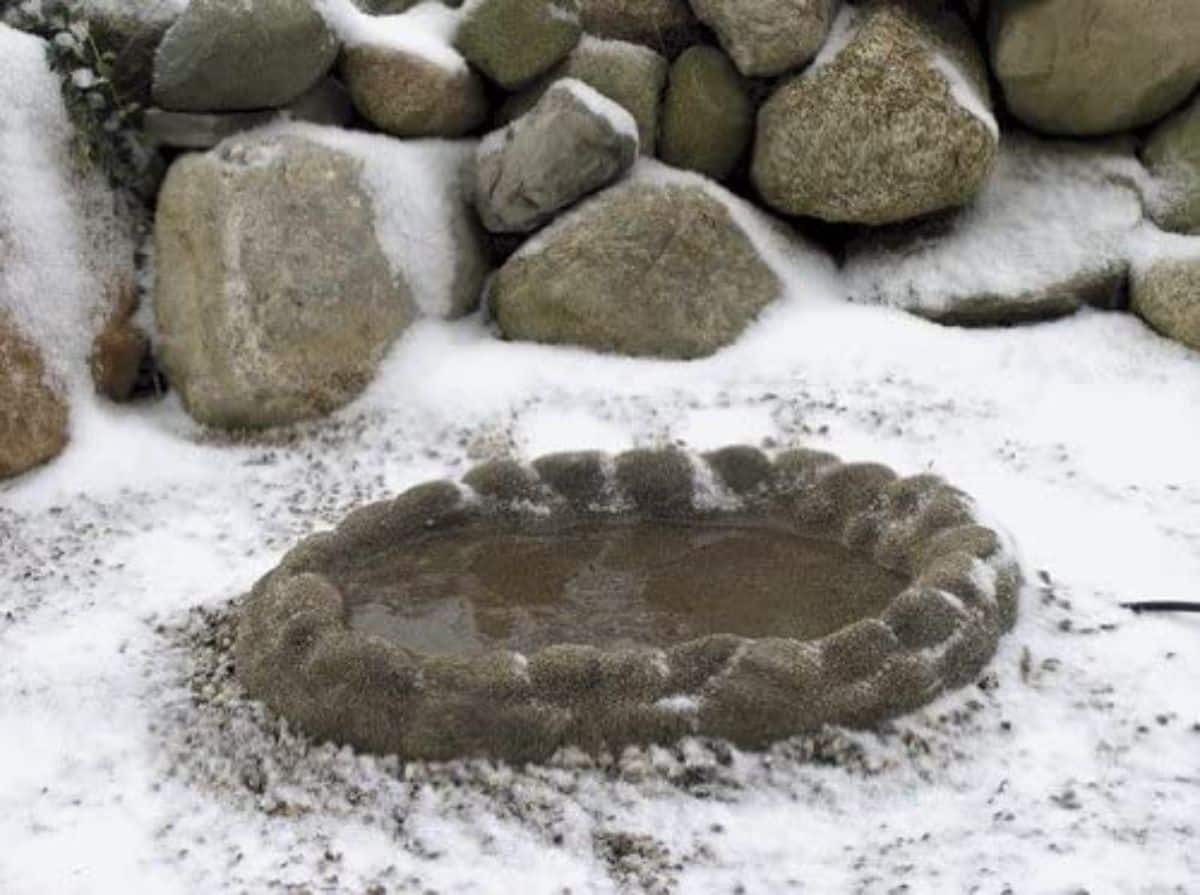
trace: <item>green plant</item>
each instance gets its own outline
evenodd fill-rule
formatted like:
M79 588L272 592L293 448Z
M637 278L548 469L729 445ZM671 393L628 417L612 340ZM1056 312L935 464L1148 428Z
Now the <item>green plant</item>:
M75 128L75 148L80 164L94 166L103 172L116 187L127 189L146 200L152 196L161 175L161 160L155 148L145 138L141 128L143 109L139 103L122 95L114 84L113 71L117 58L114 51L100 47L94 39L85 11L78 0L25 0L3 12L4 23L45 38L50 67L60 77L66 108Z

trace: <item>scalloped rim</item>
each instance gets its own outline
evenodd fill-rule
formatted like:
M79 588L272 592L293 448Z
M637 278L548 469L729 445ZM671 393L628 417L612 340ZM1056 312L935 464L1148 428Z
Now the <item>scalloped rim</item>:
M336 530L307 537L256 584L242 611L235 651L237 673L250 694L315 736L409 759L443 759L481 755L515 761L544 759L565 744L599 752L634 743L669 742L689 734L720 736L749 749L828 724L867 726L917 708L943 691L969 682L993 656L1000 635L1014 624L1023 575L1008 538L983 522L971 498L932 475L901 478L881 464L844 463L828 453L794 449L771 458L755 448L737 446L699 456L671 449L547 455L529 464L498 460L476 467L459 483L435 481L351 513ZM507 650L456 656L426 656L349 628L342 596L332 582L339 566L365 554L394 548L408 538L483 520L511 531L529 531L617 514L634 518L712 520L733 514L786 523L799 533L834 540L910 580L879 617L862 619L819 639L753 638L716 634L667 646L608 649L572 644L552 645L527 656Z

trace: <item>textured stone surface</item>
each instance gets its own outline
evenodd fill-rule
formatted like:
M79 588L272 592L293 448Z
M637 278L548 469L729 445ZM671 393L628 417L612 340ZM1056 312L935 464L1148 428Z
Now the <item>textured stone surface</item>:
M476 129L487 119L488 107L482 79L464 64L455 68L448 68L414 53L398 49L369 46L348 47L342 57L340 72L357 110L375 126L392 135L402 137L459 137Z
M209 149L231 136L267 124L283 112L289 120L348 127L354 120L354 108L344 87L333 78L325 78L303 95L282 109L249 112L207 113L176 112L162 109L148 109L144 115L143 128L146 135L159 144L179 149Z
M586 31L596 36L638 43L671 57L699 40L701 36L699 25L687 0L580 0L582 21Z
M483 0L466 11L454 44L465 58L496 83L509 90L522 86L558 63L577 43L581 33L576 0Z
M507 262L495 275L490 292L492 311L507 338L578 345L630 355L690 358L708 355L737 338L762 309L781 294L781 284L724 205L698 186L632 181L600 194L563 218Z
M692 5L699 19L715 31L723 47L743 75L758 77L775 76L804 65L813 59L824 42L840 4L840 0L692 0Z
M574 77L625 108L637 121L641 153L653 156L657 143L661 98L667 80L669 65L663 56L645 47L617 40L602 40L585 36L563 62L550 73L526 90L510 99L501 110L501 120L509 121L526 112L555 80Z
M45 365L37 348L18 330L8 314L0 310L0 480L17 475L53 458L62 450L68 439L68 409L64 400L47 379Z
M1200 4L1190 0L1021 0L991 3L990 38L992 65L1012 113L1030 126L1051 134L1095 135L1131 129L1156 120L1184 100L1200 81Z
M503 130L480 142L476 158L475 202L485 227L495 232L522 232L532 230L572 203L619 178L632 167L638 153L636 124L627 111L577 80L566 79L556 82L530 111Z
M1162 192L1151 205L1151 212L1157 224L1164 229L1185 234L1200 234L1200 96L1158 125L1150 135L1143 149L1143 160L1162 184Z
M284 106L312 87L332 66L338 53L338 41L309 0L255 0L250 4L239 0L193 0L176 22L169 28L158 47L155 59L153 93L155 102L165 109L200 112L253 110Z
M848 43L783 85L760 110L753 165L754 181L768 204L787 213L809 215L831 221L880 224L902 220L965 204L977 193L991 169L997 150L996 126L985 106L988 93L985 69L963 20L935 3L872 0L856 11L847 6L842 16L855 16Z
M682 53L671 67L668 86L663 103L659 156L673 166L702 173L717 180L726 179L747 152L753 136L755 109L745 84L724 54L712 47L695 46Z
M1158 332L1200 352L1200 251L1193 256L1161 260L1134 273L1131 300L1132 309Z
M976 523L971 500L931 475L903 479L877 464L844 465L828 455L787 454L774 461L751 447L719 451L724 465L759 471L726 490L724 510L708 509L697 482L718 475L718 466L699 474L706 461L672 450L631 452L611 459L593 453L544 457L527 467L507 462L467 476L487 489L472 501L451 482L432 482L352 513L335 531L307 538L254 587L242 610L235 650L236 671L249 692L315 737L414 760L482 756L512 761L544 760L564 745L599 752L637 743L670 743L689 734L722 736L750 749L830 723L869 726L917 707L980 673L1014 619L1022 572L998 534ZM775 531L834 543L900 577L902 588L881 613L816 637L750 637L721 632L644 644L634 639L617 646L549 643L522 655L505 649L439 654L361 633L346 622L350 605L372 597L362 590L362 558L460 531L548 539L574 526L613 521L615 507L630 525L659 520L678 526L769 523ZM728 599L755 600L750 590Z
M396 279L376 238L374 209L360 184L360 165L354 158L297 137L259 136L233 139L207 155L187 155L172 167L160 197L155 231L157 279L155 303L162 362L189 412L201 422L226 427L258 427L282 424L326 413L354 397L370 380L385 349L415 316L409 285Z

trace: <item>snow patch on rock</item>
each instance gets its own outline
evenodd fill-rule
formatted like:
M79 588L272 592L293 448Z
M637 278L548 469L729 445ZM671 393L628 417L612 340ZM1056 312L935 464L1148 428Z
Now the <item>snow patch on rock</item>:
M467 63L452 45L461 20L460 12L434 0L428 0L398 15L386 16L373 16L363 12L349 0L314 0L314 6L346 46L373 47L415 55L450 72L467 71Z

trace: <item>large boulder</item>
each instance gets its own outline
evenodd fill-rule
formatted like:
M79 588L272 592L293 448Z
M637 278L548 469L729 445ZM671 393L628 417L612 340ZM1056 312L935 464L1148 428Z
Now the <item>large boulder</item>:
M623 108L576 79L556 81L531 111L481 142L476 159L475 202L485 227L495 232L523 232L533 230L582 197L613 182L631 168L638 155L637 127L631 115Z
M659 156L673 166L702 173L717 180L723 180L729 176L748 150L753 136L755 108L746 85L726 56L719 50L706 46L694 46L683 52L671 67L668 86L663 103Z
M17 475L53 458L62 450L68 440L68 409L60 391L47 381L47 371L40 350L18 330L10 317L0 309L0 479Z
M840 5L840 0L692 0L692 5L699 19L715 31L722 45L742 74L757 77L772 77L805 65L814 58L824 42Z
M69 409L77 402L91 400L94 389L120 391L120 375L128 370L114 351L105 354L105 365L93 383L91 360L111 346L112 327L129 328L128 318L136 307L134 251L138 221L136 208L112 190L103 175L81 157L63 100L60 80L49 68L44 41L0 25L0 194L0 478L16 474L54 456L67 441Z
M456 172L466 161L468 149L452 144L409 144L305 124L231 138L208 154L185 156L171 168L160 196L155 230L157 281L155 303L163 365L190 413L201 422L229 428L266 427L322 415L354 398L370 380L386 349L421 310L448 316L466 310L467 298L476 296L485 268Z
M507 338L576 345L630 355L687 359L708 355L735 340L762 309L781 295L783 285L726 203L694 178L637 177L597 195L559 220L515 254L494 276L489 292L492 313Z
M1132 288L1132 309L1158 332L1200 352L1200 245L1196 245L1192 254L1176 257L1166 257L1138 266L1134 274Z
M467 8L454 44L469 62L502 87L511 90L521 87L559 62L577 43L582 32L575 0L481 0Z
M302 95L327 73L337 58L338 42L324 18L314 9L312 0L193 0L167 31L157 49L154 70L153 97L162 108L180 111L237 111L281 107Z
M1086 304L1112 309L1124 305L1128 275L1128 246L1144 219L1140 196L1135 187L1141 168L1127 142L1088 144L1048 141L1006 132L996 169L975 202L959 212L870 231L849 243L844 277L850 296L857 301L899 307L938 322L965 325L1009 324L1070 314Z
M588 33L600 37L641 44L672 58L684 49L701 39L701 29L687 0L580 0L583 26Z
M986 71L964 22L938 3L921 0L871 0L860 7L844 7L826 47L806 71L782 85L760 110L752 173L761 195L772 206L787 213L814 216L825 220L877 225L899 221L963 205L976 195L991 169L997 151L998 131L990 112Z
M529 110L555 81L568 77L579 80L626 109L637 123L640 149L644 155L653 155L657 146L661 99L668 78L669 65L666 59L658 53L644 46L617 40L604 40L585 35L563 62L524 91L513 96L501 109L500 120L510 121Z
M1162 122L1151 134L1142 151L1143 160L1162 186L1151 203L1151 212L1157 224L1165 230L1188 234L1200 234L1200 96L1190 104Z
M1030 126L1047 133L1067 135L1096 135L1132 129L1156 120L1184 100L1200 81L1200 5L1191 0L1023 0L1024 2L991 2L990 37L992 65L1013 114Z

